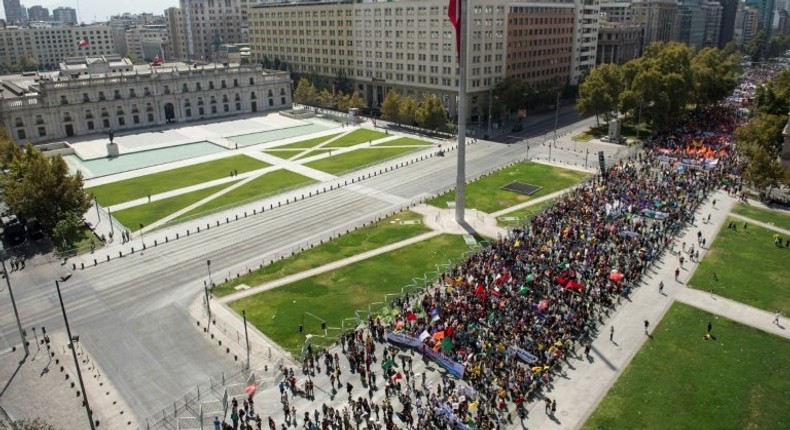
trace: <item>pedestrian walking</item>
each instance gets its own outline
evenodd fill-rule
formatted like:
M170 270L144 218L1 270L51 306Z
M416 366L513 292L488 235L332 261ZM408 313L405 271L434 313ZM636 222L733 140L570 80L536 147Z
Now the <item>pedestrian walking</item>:
M649 333L648 334L649 325L649 321L647 320L644 321L645 334L648 335Z
M718 277L716 272L713 272L712 275L713 281L718 281Z
M658 290L660 294L663 294L664 285L663 281L660 281Z
M679 280L680 268L676 268L675 271L675 280L677 281Z
M546 397L545 400L545 411L548 415L551 412L552 402L550 398Z
M149 204L151 201L151 195L149 194L147 196Z
M611 326L610 329L610 341L614 342L613 341L613 337L615 330L613 326Z
M774 320L773 323L777 325L779 325L779 320L781 316L781 312L779 311L777 311L774 316Z
M552 400L551 410L551 414L553 417L556 413L557 407L556 399L554 400Z
M590 356L591 345L591 341L587 341L584 348L585 356L588 357Z

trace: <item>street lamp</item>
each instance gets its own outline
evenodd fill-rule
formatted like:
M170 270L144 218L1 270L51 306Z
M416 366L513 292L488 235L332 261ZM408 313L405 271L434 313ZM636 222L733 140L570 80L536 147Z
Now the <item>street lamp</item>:
M559 106L560 96L560 92L558 89L555 107L555 113L554 134L554 146L556 146L557 135L558 119Z
M91 430L95 430L95 426L92 417L92 412L89 403L87 393L86 393L79 362L76 352L75 342L79 340L79 336L72 336L59 284L59 283L56 279L55 283L67 333L78 378L83 398L83 404L85 407Z
M11 287L9 275L6 268L5 260L2 261L3 276L5 277L8 289L19 331L21 338L23 347L25 352L25 356L23 360L26 359L29 354L29 350L26 339L24 331L21 324L18 311L13 293L13 291Z
M141 242L142 250L146 250L145 249L144 236L143 228L144 230L144 225L141 223L139 223L140 232L141 238ZM141 250L141 253L142 255L142 251Z
M210 267L211 263L211 260L209 259L206 261L208 274L209 283L209 287L212 288L213 288L214 285L212 280Z

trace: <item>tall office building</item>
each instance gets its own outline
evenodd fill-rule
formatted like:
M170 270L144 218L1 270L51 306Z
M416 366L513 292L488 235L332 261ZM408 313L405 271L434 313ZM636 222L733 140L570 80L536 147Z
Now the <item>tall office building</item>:
M26 12L23 6L21 6L19 0L3 0L4 12L5 12L6 22L9 25L19 25L23 24L26 20L25 18Z
M187 53L182 9L176 7L172 7L165 10L165 16L167 31L166 53L168 59L177 59L182 60L187 58Z
M643 45L645 48L650 44L654 42L666 42L678 40L679 36L679 30L678 19L679 17L678 4L676 0L635 0L632 4L632 11L635 21L645 26Z
M773 30L773 23L775 4L775 0L761 0L759 8L760 8L760 27L764 32L766 36L766 40L770 40Z
M705 29L705 16L702 9L701 0L678 0L678 40L697 50L701 49L703 45Z
M703 39L703 47L717 47L720 39L720 34L723 16L723 8L721 4L714 0L703 0L701 7L703 11L704 17L705 27Z
M207 61L214 58L220 45L227 43L240 43L248 41L247 8L258 3L258 0L180 0L180 16L181 25L175 27L168 22L168 26L179 33L175 38L184 41L184 51L178 58ZM175 13L167 12L169 18L175 18Z
M53 10L53 20L61 22L67 25L76 25L78 22L77 13L74 8L66 7L58 7Z
M722 7L722 16L719 34L718 48L723 49L726 45L726 44L734 39L735 24L739 1L737 0L718 0Z
M14 67L21 65L24 59L29 56L37 60L41 69L48 70L54 69L65 57L93 55L97 56L115 54L116 48L113 42L111 27L102 25L48 28L25 28L13 27L0 30L0 62L7 66ZM79 43L87 39L87 45L80 47Z
M28 8L28 21L49 21L51 17L50 18L50 13L48 8L43 7L39 5L35 5Z

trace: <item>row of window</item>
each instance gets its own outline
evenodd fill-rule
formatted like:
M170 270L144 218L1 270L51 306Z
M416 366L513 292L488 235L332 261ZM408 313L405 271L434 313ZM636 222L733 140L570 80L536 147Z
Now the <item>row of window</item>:
M36 120L38 136L43 138L47 136L46 126L41 115L37 115ZM17 134L18 139L23 140L27 138L26 132L24 128L24 124L21 118L16 119ZM101 115L101 124L104 129L110 129L113 125L108 113L104 109ZM87 130L95 130L95 126L94 117L89 109L85 115ZM118 127L126 127L126 119L122 110L118 110L115 120ZM155 122L155 116L152 108L149 103L146 109L147 122L151 124ZM187 118L192 118L193 112L188 100L184 105L184 116ZM137 125L141 124L141 117L138 113L138 111L133 109L132 114L132 124ZM199 99L197 115L201 117L206 115L205 108ZM213 103L210 107L210 112L213 116L218 113L218 106ZM230 113L230 103L222 103L223 113ZM235 112L240 112L242 109L242 103L238 100L235 104ZM68 122L72 121L71 113L64 113L64 122ZM268 107L274 107L274 98L268 98ZM286 105L286 97L280 97L280 105Z
M109 99L104 91L98 91L98 95L95 101L104 101ZM89 103L93 101L89 93L82 93L82 103ZM117 89L113 91L112 98L116 100L123 98L120 90ZM168 95L172 93L171 89L169 85L162 85L162 93ZM134 98L138 95L135 88L128 89L128 98ZM67 95L60 95L60 104L69 104L70 102ZM186 83L182 83L181 93L190 92L190 86ZM152 94L150 87L143 87L143 96L151 96ZM195 82L194 91L203 91L201 82ZM227 84L225 80L220 80L220 88L224 89L228 88ZM249 77L249 86L255 86L255 77ZM209 81L208 89L212 90L216 89L213 81ZM239 85L238 79L233 79L233 87L238 89ZM285 95L285 88L280 88L280 96ZM269 97L273 96L273 90L269 88L268 93ZM252 92L253 96L256 93Z

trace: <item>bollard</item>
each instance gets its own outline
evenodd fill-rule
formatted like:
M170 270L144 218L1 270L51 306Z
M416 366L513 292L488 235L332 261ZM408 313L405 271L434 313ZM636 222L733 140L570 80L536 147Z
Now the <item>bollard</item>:
M143 245L143 250L147 249L146 248L146 244L145 243L141 244Z
M81 269L84 269L84 262L82 262L81 265Z
M218 343L221 347L222 343L222 340L218 340Z
M245 210L244 215L245 219L247 217L247 213Z
M301 197L302 200L304 200L304 194L302 194Z
M110 260L110 256L109 255L106 256L107 258L108 263Z
M257 213L257 209L253 209L253 215L256 215Z
M214 339L214 335L213 332L210 336L211 339Z
M73 270L76 270L76 263L74 263L72 264Z
M134 254L133 253L135 252L134 247L132 247L130 253Z
M169 241L168 237L166 235L166 239L165 237L166 241L167 244Z
M238 357L235 353L234 355L234 360L235 362L238 361Z
M97 264L97 259L94 259L94 266L98 265Z
M154 245L155 247L158 246L158 243L156 239L155 238Z
M226 217L226 224L229 223L229 219L230 218Z
M226 353L229 354L230 352L229 348L226 348Z
M196 231L196 232L200 232L200 226L197 226Z
M289 204L289 200L287 197L286 202L286 204Z
M207 223L206 228L206 230L210 230L210 225L211 224Z
M179 233L176 233L176 239L179 239Z
M270 210L273 209L273 204L270 204Z
M190 234L189 229L187 229L186 233L187 231L187 236L191 235Z

